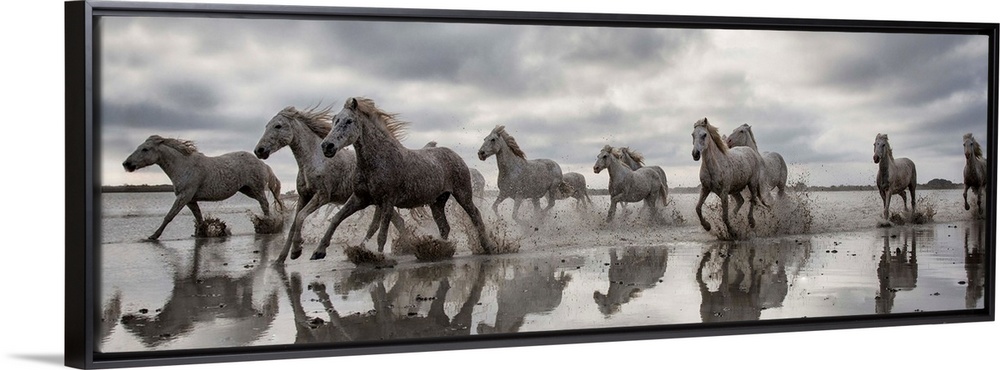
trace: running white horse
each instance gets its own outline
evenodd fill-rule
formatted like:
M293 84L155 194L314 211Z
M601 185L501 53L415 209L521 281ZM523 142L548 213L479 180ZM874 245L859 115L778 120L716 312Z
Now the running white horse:
M435 147L412 150L404 147L399 140L407 123L397 119L395 114L388 113L378 108L372 100L364 98L351 98L346 101L342 110L333 117L333 128L320 145L325 156L333 157L343 148L353 145L357 159L357 180L353 194L336 214L311 259L325 259L327 248L336 229L345 218L370 205L376 205L388 210L392 207L413 208L430 205L432 214L443 239L447 239L450 231L445 212L447 201L453 197L470 217L482 248L490 254L496 250L495 245L488 236L481 216L473 201L470 170L457 153L446 147ZM387 212L382 215L378 239L379 252L383 251L390 219Z
M644 162L645 160L644 156L639 152L629 147L619 147L617 153L619 154L622 161L627 166L633 170L637 170L643 167L648 167L656 170L659 175L664 186L668 187L667 179L665 172L660 166L646 166ZM625 203L621 203L624 210Z
M785 195L785 189L787 181L787 169L786 162L780 154L775 152L760 152L753 132L750 125L744 124L733 130L726 140L728 147L745 146L752 148L760 154L764 162L764 169L761 180L761 192L770 194L771 189L778 188L778 197L782 199Z
M354 153L347 151L342 151L332 158L325 158L319 144L332 128L330 108L300 110L290 106L280 111L266 124L265 129L255 148L254 152L258 158L265 160L273 153L288 145L298 166L296 189L298 198L294 218L282 250L274 263L282 263L290 256L294 260L302 254L302 227L306 218L321 207L328 204L340 205L346 202L353 193L356 174L356 159ZM382 209L378 208L364 239L369 240L377 229ZM404 229L403 222L395 210L391 209L393 222L399 232Z
M524 199L530 199L534 205L537 214L542 215L553 207L558 196L565 187L563 180L561 168L555 161L548 159L526 159L525 154L511 135L505 131L505 126L497 126L484 138L484 142L478 152L479 159L484 161L495 154L499 171L498 181L499 194L492 206L494 213L499 215L497 208L502 201L508 198L514 199L514 206L511 217L516 221L520 221L518 213L521 203ZM543 211L540 206L540 199L543 195L548 198L548 204Z
M202 214L197 202L202 201L221 201L229 198L239 192L257 200L265 216L270 216L270 210L266 195L268 189L272 194L276 207L280 210L284 209L280 199L280 182L273 173L270 167L250 153L244 151L228 153L218 156L206 156L197 150L194 143L190 141L151 135L121 164L128 173L155 164L159 166L171 180L176 197L173 204L159 227L148 239L155 240L159 238L166 227L184 206L188 206L198 224L203 222Z
M963 138L964 144L963 143L966 160L966 164L964 170L964 182L965 186L963 194L964 208L969 211L970 207L967 198L967 194L970 188L972 189L977 198L976 202L979 215L982 216L984 211L982 207L982 197L983 191L989 184L989 178L987 174L987 163L983 155L981 147L971 133L966 133Z
M609 172L609 191L611 198L611 202L605 222L612 222L618 203L625 202L636 202L643 201L645 206L650 212L652 222L664 222L656 207L657 200L661 200L663 205L667 204L668 189L655 169L644 167L634 171L628 167L620 160L618 155L610 145L605 145L599 153L593 169L595 174L600 172L606 168Z
M692 133L693 147L692 155L694 160L702 162L700 172L701 192L696 207L696 212L704 229L710 232L711 226L702 216L702 207L709 193L714 193L720 198L722 209L722 218L728 233L731 237L735 235L729 219L728 195L733 197L737 203L736 209L740 208L744 201L741 192L745 187L750 189L750 206L748 214L748 225L754 228L755 222L753 216L754 206L758 201L766 207L768 206L761 195L760 179L763 165L763 160L758 152L748 147L739 147L729 148L719 134L718 129L710 124L705 117L696 122Z
M901 158L895 159L886 134L878 133L875 139L873 161L879 166L876 178L876 184L883 202L883 217L888 224L889 216L889 206L892 195L900 195L903 199L904 211L907 207L907 197L905 192L909 189L911 209L915 210L915 191L917 183L915 164L909 158Z

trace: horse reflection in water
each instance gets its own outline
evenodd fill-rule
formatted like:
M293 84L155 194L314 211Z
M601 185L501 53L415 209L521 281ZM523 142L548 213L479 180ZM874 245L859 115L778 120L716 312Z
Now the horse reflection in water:
M703 256L696 273L696 279L702 295L701 316L703 322L727 322L760 319L762 310L782 307L789 288L789 274L787 266L796 261L801 264L808 260L809 246L785 240L759 245L747 243L717 242L708 248ZM793 270L792 275L798 274Z
M668 253L666 249L659 247L638 248L630 247L624 250L623 256L619 258L617 249L613 249L609 251L611 263L608 272L609 287L606 295L596 290L593 295L594 300L602 314L609 316L620 311L621 306L638 297L643 290L653 288L665 274L668 258Z
M142 312L125 314L121 319L124 329L138 337L145 346L152 348L164 345L182 337L218 338L220 346L238 346L249 345L258 340L274 321L278 311L278 295L276 290L266 292L262 298L255 286L266 267L267 251L283 239L278 234L254 236L255 250L261 251L252 270L209 276L202 275L202 264L215 263L214 246L224 247L220 240L213 238L196 238L190 269L185 271L179 261L175 263L173 289L167 302L152 315ZM213 330L211 333L192 333L196 330Z
M473 335L473 311L482 304L483 291L489 287L496 286L496 320L494 324L480 323L475 330L481 334L518 331L528 314L551 311L561 303L562 292L569 280L565 275L557 275L554 268L538 268L509 265L503 261L483 261L478 263L457 266L452 263L435 264L408 270L387 270L357 269L344 281L334 285L334 292L346 297L350 292L367 289L372 301L372 309L366 312L349 314L338 312L326 284L319 282L304 285L298 273L287 274L282 266L277 267L287 290L295 322L297 344ZM322 317L311 317L303 304L308 298L305 289L310 290L322 305L325 313ZM452 316L446 311L458 309Z
M876 314L891 314L897 292L913 290L916 286L918 274L917 253L917 245L915 231L911 229L907 232L900 232L898 237L895 231L887 230L883 231L883 252L877 268L877 273L879 284L879 294L876 298ZM891 250L894 245L896 250Z
M974 222L965 228L964 243L964 258L967 284L966 289L965 303L967 308L972 309L978 308L983 306L976 304L984 298L986 279L985 261L983 240L985 229L982 222ZM974 234L974 242L970 246L970 234Z
M374 308L366 313L342 315L335 307L325 284L314 282L307 286L316 296L326 312L325 318L308 316L303 304L303 284L298 273L287 274L282 266L277 268L285 284L292 307L296 332L296 343L322 343L465 335L470 335L472 313L481 296L485 275L481 270L477 272L462 271L476 276L458 276L473 279L474 283L467 289L458 285L454 290L451 283L453 276L451 263L419 268L403 272L393 287L387 290L385 282L388 275L371 269L365 274L351 276L347 285L368 285ZM459 312L450 318L444 310L450 298L458 300ZM420 294L428 292L420 288L436 285L427 296ZM364 282L374 277L376 281L368 284ZM420 314L421 308L429 308L424 314ZM350 291L342 291L345 295Z

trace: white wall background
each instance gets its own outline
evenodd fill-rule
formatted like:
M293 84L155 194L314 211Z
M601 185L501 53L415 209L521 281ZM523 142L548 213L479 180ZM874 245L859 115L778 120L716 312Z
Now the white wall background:
M63 168L63 1L41 0L4 3L0 28L0 85L3 120L0 126L0 172L30 174L38 179L33 194L18 194L0 179L2 247L7 261L1 269L0 307L0 361L5 369L61 368L63 341ZM680 369L699 368L768 369L773 368L844 369L885 367L982 369L995 367L999 356L994 345L1000 323L963 324L625 342L294 360L172 367L178 369L271 369L285 367L300 369L351 369L404 367L410 369L526 368L593 369L647 367ZM656 2L644 0L513 1L401 0L351 0L335 1L297 0L285 3L300 5L325 5L543 11L596 12L810 18L1000 22L999 7L980 0L882 2L846 0L820 2L709 0L674 2ZM277 4L279 0L212 1L212 2ZM48 139L36 139L43 132Z

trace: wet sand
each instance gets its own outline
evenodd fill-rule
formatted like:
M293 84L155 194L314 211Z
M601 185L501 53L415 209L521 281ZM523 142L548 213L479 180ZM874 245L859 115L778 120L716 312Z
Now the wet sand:
M693 196L675 194L673 206L685 221L665 226L648 224L637 205L630 206L623 220L603 225L606 200L595 198L596 209L578 212L570 200L560 201L550 220L520 224L498 221L487 206L482 208L490 223L521 244L520 253L497 256L471 255L463 225L453 226L453 238L460 247L455 259L423 264L411 256L393 256L400 262L392 269L355 268L341 252L347 243L356 244L371 215L367 213L339 230L326 261L295 260L278 269L267 262L279 253L285 234L254 236L244 207L221 204L214 214L230 223L234 235L227 238L191 238L190 216L178 216L158 243L138 241L157 226L161 216L153 206L114 213L110 207L104 225L106 243L102 244L100 351L112 352L303 343L321 343L571 329L966 309L982 307L986 267L983 254L985 226L954 205L953 194L948 191L929 196L937 215L931 224L875 228L878 211L862 194L809 193L809 230L803 233L755 236L745 241L723 241L701 229L693 215ZM325 225L319 215L306 222L305 257L309 255ZM435 230L429 220L417 221L406 219L428 233ZM509 220L509 200L500 211ZM768 217L758 218L766 230ZM527 216L531 203L521 209Z

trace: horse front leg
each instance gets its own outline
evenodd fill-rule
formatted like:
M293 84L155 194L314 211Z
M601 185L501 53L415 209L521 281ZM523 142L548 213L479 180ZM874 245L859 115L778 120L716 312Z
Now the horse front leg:
M884 209L883 214L884 219L887 221L889 220L889 207L891 199L891 195L887 194L888 193L884 191L880 191L880 194L883 200L883 205Z
M532 198L531 201L533 205L535 215L534 218L536 222L541 221L544 217L544 213L548 211L548 207L544 210L541 208L540 203L540 198Z
M352 195L348 200L334 216L320 243L310 258L312 260L324 259L326 255L326 250L329 246L334 232L341 222L348 217L372 204L369 199L362 199L356 195Z
M711 225L704 219L702 209L705 201L707 197L710 192L707 188L703 186L701 190L699 199L696 205L696 213L701 224L706 231L711 231Z
M970 187L970 186L966 184L964 188L963 195L964 206L965 210L970 210L970 206L967 200L967 194Z
M300 256L302 251L301 244L301 231L305 219L323 205L327 203L327 199L319 195L315 195L310 197L308 202L301 204L302 197L300 200L300 205L298 205L290 228L281 252L274 262L277 265L283 264L289 256L294 260Z
M522 198L514 198L514 205L512 213L512 219L516 222L520 222L520 220L518 216L518 211L520 207L523 200Z
M615 197L612 197L610 205L605 222L605 223L610 224L615 214L617 209L618 201Z
M498 195L498 196L495 200L492 205L492 209L497 217L498 217L499 219L500 215L498 211L498 207L501 202L507 198L505 194L502 193Z
M196 223L200 224L204 222L200 208L197 203L198 202L192 201L187 204L187 206L190 210L194 216Z
M978 187L974 189L974 192L976 196L976 202L979 216L981 217L982 216L984 211L983 210L982 201L983 187Z
M393 208L393 206L389 204L384 204L377 208L380 208L384 210L381 212L376 212L380 215L379 222L379 232L377 241L378 251L379 253L383 253L385 244L387 240L388 229L392 218L391 213L387 211Z
M169 224L184 206L192 201L194 194L179 194L168 212L165 216L161 224L153 234L146 239L150 240L157 240L162 234L167 224Z
M366 242L378 231L383 216L384 208L383 206L377 206L374 214L363 240Z
M731 225L729 215L729 201L728 196L721 196L722 218L725 226L730 238L732 238L735 234ZM720 193L725 194L725 191Z

